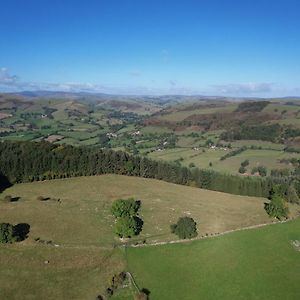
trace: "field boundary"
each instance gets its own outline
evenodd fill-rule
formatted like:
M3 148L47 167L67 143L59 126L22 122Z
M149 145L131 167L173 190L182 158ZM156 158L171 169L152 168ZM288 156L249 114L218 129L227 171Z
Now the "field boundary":
M280 221L274 221L269 223L265 223L254 225L249 226L241 228L225 231L221 233L217 233L205 236L200 236L195 238L189 239L171 240L173 241L158 242L146 243L134 245L127 245L130 247L137 248L141 247L160 246L160 245L177 244L186 243L194 241L206 239L220 236L228 234L235 232L254 229L267 226L270 225L287 223L300 217L298 216L296 217L290 218L286 220Z

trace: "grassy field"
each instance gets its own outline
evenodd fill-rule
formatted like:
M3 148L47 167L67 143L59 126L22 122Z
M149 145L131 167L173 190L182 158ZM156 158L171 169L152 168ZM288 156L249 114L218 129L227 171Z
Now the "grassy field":
M70 248L47 246L49 245L36 245L29 241L24 242L12 245L0 245L0 299L7 299L76 299L80 300L85 299L94 299L107 287L109 279L116 273L124 270L124 262L123 255L120 250L106 250L89 247L76 247Z
M185 215L192 216L200 226L200 234L215 233L246 226L270 221L264 210L265 199L233 195L173 184L151 179L147 179L114 175L102 175L104 176L85 177L21 184L16 185L6 190L3 196L9 194L15 197L20 197L20 201L9 203L0 203L1 215L4 221L13 223L24 222L31 225L30 235L31 239L39 237L45 240L51 240L55 243L67 246L81 245L102 246L112 245L121 242L114 237L112 230L114 220L110 213L111 202L119 198L133 197L142 201L141 215L145 223L139 239L144 239L148 241L165 240L171 240L175 238L170 232L170 224L176 222L179 217ZM61 202L50 200L42 202L35 199L39 196L54 198L60 198Z
M203 168L210 168L208 163L212 163L211 169L227 173L238 174L238 170L241 164L244 160L248 159L250 163L246 171L250 173L253 167L261 165L267 168L269 174L271 169L283 169L287 168L293 171L293 166L289 164L280 163L281 159L295 158L299 159L300 155L295 153L289 153L274 149L276 147L270 143L265 143L266 149L268 144L272 149L253 150L251 149L247 150L235 156L230 157L225 160L220 160L220 158L232 150L212 149L201 147L196 150L186 147L182 148L168 149L161 151L155 151L149 154L148 156L153 159L158 160L174 161L180 159L181 164L188 167L192 162L196 167ZM205 152L201 151L205 149Z
M179 217L186 215L194 218L198 225L200 236L267 222L272 222L263 210L265 199L233 195L172 184L157 180L113 175L91 176L14 185L5 190L0 196L10 195L21 198L17 201L8 203L0 202L1 222L20 223L28 223L30 227L29 237L25 241L11 245L0 245L0 299L46 299L93 299L103 291L112 275L127 268L123 250L115 247L123 243L114 236L112 228L114 220L110 213L111 204L115 199L133 197L142 201L141 216L144 221L142 234L134 240L144 240L148 242L167 241L177 239L170 231L170 224L175 223ZM136 269L136 263L131 264L138 249L129 250L129 266L137 277L139 283L144 284L144 277ZM132 290L119 290L113 299L118 300L132 299ZM157 297L155 284L150 283L149 287L155 299L169 299ZM52 241L52 245L34 241L38 238L45 241ZM38 201L37 196L50 197L47 201ZM171 254L168 260L176 257ZM148 281L144 285L148 289ZM137 262L143 257L137 257ZM140 249L142 254L145 249Z
M140 288L148 288L151 300L170 299L192 300L199 299L213 300L217 299L262 300L280 300L285 299L294 300L299 299L300 291L299 279L300 261L300 253L291 244L291 240L300 240L300 218L289 223L273 225L258 229L238 232L218 237L182 244L127 249L127 255L128 265Z

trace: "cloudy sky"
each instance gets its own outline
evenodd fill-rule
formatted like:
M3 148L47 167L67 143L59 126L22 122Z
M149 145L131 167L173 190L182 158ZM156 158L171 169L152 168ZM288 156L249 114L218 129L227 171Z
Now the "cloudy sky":
M230 0L191 1L147 0L87 0L83 1L71 0L1 0L0 35L0 91L43 90L81 91L126 94L194 94L236 96L257 96L266 97L300 95L300 0L254 0L250 1Z

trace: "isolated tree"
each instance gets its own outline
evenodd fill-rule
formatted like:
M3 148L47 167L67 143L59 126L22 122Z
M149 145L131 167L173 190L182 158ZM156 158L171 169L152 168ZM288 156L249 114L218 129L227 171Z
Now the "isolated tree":
M197 236L197 230L196 223L192 218L188 217L181 217L176 224L172 224L171 227L171 232L177 235L180 239L184 239L193 238Z
M119 199L113 202L111 210L112 214L117 218L118 217L132 216L136 215L140 207L140 202L138 201L136 201L132 198L128 198L130 199Z
M11 243L15 241L16 241L16 239L14 235L14 226L12 224L6 223L0 223L0 243Z
M280 186L274 186L270 194L270 202L266 204L265 205L265 209L269 216L273 217L278 219L287 218L289 212L287 204L280 190Z

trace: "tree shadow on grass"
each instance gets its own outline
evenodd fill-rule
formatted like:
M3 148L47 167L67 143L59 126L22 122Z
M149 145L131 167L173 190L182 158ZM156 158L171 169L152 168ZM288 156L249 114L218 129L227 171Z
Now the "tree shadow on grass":
M26 239L27 238L30 231L30 225L26 223L20 223L14 226L14 233L17 238L17 241L22 241Z
M136 235L137 235L142 231L143 225L144 223L142 219L137 216L135 216L133 217L137 225Z
M11 200L11 202L17 202L22 198L20 197L12 197Z
M0 173L0 193L4 191L6 189L12 186L12 185L8 179L7 177Z
M145 288L144 288L143 289L142 287L141 292L143 292L146 296L147 294L148 300L151 292L147 289Z

